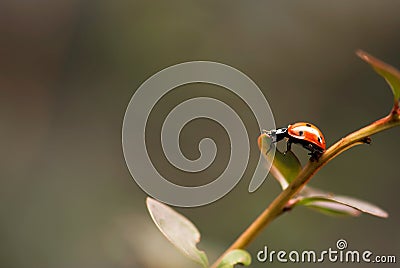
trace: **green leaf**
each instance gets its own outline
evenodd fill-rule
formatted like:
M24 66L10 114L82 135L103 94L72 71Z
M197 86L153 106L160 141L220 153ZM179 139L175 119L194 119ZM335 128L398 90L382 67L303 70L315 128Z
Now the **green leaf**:
M259 136L258 142L260 150L264 157L268 161L272 161L270 172L281 185L282 189L286 189L286 188L291 181L295 179L300 172L302 168L300 161L292 151L289 151L285 154L276 149L274 156L272 150L268 151L271 145L271 138L266 134L264 133Z
M325 212L344 215L357 216L361 214L361 212L369 214L375 216L383 218L388 218L388 213L380 208L368 202L351 197L336 195L322 191L321 190L309 187L305 187L300 194L299 201L295 204L299 204L319 209Z
M205 253L197 249L196 245L200 240L200 233L193 223L185 217L166 205L152 198L148 197L146 201L147 207L154 222L159 229L170 242L189 258L205 267L208 267L208 259Z
M351 207L332 201L332 200L321 197L307 197L309 198L304 198L300 200L297 204L306 206L317 210L318 211L328 215L335 216L358 216L362 213L360 211Z
M400 99L400 71L388 64L359 49L356 53L363 60L370 64L377 73L383 77L390 86L392 90L394 97L394 99L395 107L399 108L398 107Z
M314 209L330 216L354 216L352 217L358 216L362 213L361 212L346 205L341 204L330 201L314 201L310 203L306 205L306 206Z
M235 264L241 264L247 266L251 265L251 256L247 251L240 249L235 249L226 254L222 260L217 267L218 268L233 268Z

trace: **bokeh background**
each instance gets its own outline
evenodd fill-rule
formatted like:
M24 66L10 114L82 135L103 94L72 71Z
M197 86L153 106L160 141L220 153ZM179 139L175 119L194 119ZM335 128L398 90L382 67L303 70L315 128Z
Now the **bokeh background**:
M278 126L298 121L310 121L321 128L329 145L348 133L387 114L392 105L392 96L384 81L353 53L360 48L400 68L400 2L396 1L243 1L118 1L58 0L17 1L3 0L0 4L0 138L1 145L0 174L0 259L2 267L193 267L159 232L146 211L145 194L134 182L125 165L121 144L121 126L126 107L135 90L151 75L168 66L185 61L210 60L228 64L244 72L256 82L270 103ZM400 142L398 128L374 136L372 146L359 146L338 157L313 178L311 185L334 192L357 197L379 205L390 213L390 218L383 220L366 215L356 218L333 218L305 208L298 208L272 223L248 249L253 256L265 245L274 250L310 249L323 250L334 246L339 238L347 239L350 249L371 250L376 254L397 255L400 250L399 173L398 169ZM152 115L152 140L157 141L162 120L171 108L184 99L199 95L212 96L230 104L246 122L252 144L252 160L242 180L232 192L215 203L197 208L176 209L193 221L202 233L201 246L213 261L269 203L280 191L278 184L270 177L256 193L248 194L247 189L258 154L256 143L258 132L251 113L241 100L207 85L193 85L178 89L161 101ZM221 172L229 156L226 133L217 124L203 120L197 120L183 130L181 140L184 153L191 157L198 157L197 142L201 137L214 137L218 145L218 157L211 170L191 179L189 174L173 173L156 142L151 144L152 158L166 174L183 184L200 184L210 180ZM296 147L295 151L304 162L306 152ZM341 267L349 264L325 263L325 267ZM252 267L264 267L268 264L259 264L254 258ZM364 264L351 264L353 268Z

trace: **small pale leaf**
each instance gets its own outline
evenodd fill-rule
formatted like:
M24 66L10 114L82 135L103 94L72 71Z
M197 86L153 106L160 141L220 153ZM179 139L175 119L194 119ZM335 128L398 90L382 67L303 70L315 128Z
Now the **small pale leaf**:
M332 212L337 212L340 214L345 214L353 216L357 216L361 213L356 213L354 210L365 213L375 216L383 218L388 218L388 213L380 208L368 202L351 197L343 196L339 195L335 195L331 193L327 193L318 189L307 187L300 192L300 201L296 204L300 204L316 208L320 208L323 210L328 210ZM344 207L348 207L347 209Z
M266 134L264 133L259 136L258 144L261 152L267 161L273 161L270 171L271 173L277 180L281 185L282 188L285 189L291 181L295 179L301 170L302 169L300 161L292 151L289 151L285 154L276 149L274 158L268 151L271 145L271 138Z
M251 265L251 256L247 251L240 249L235 249L226 254L222 260L217 267L218 268L232 268L237 264L241 264L247 266Z
M388 64L359 49L356 54L363 60L370 64L376 72L384 78L391 88L393 93L395 102L395 106L398 107L398 104L400 100L400 71Z
M197 249L196 245L200 240L200 233L193 223L185 217L166 205L152 198L148 197L146 201L147 207L154 222L158 228L170 242L189 258L205 267L208 267L208 259L205 253Z
M331 201L333 200L329 200L322 198L315 198L309 197L311 198L305 198L298 202L297 204L301 204L319 211L326 214L336 216L358 216L362 213L360 211L346 205L345 205Z
M364 213L366 213L377 217L386 218L388 217L388 213L375 205L368 202L351 197L343 196L335 196L331 199L338 203L344 204L356 209Z

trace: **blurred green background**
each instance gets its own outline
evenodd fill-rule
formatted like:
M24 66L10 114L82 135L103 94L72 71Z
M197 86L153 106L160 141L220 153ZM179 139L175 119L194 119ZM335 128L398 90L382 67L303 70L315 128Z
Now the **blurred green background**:
M344 135L387 114L392 104L391 92L385 82L353 53L360 48L400 68L400 2L396 1L257 1L111 1L57 0L17 1L3 0L0 4L0 118L1 129L0 194L0 267L190 267L190 263L167 242L152 222L145 208L145 194L132 179L125 165L121 144L121 126L126 107L135 90L151 75L168 66L185 61L208 60L228 64L244 72L256 82L268 100L275 116L277 127L298 121L314 122L324 133L329 146ZM373 137L373 145L354 148L333 161L313 178L311 185L327 190L364 199L381 206L391 214L384 220L365 215L358 218L332 218L304 208L298 208L272 223L248 249L254 258L252 267L263 267L269 265L256 263L255 254L265 245L276 250L310 249L321 250L333 247L339 238L346 239L350 249L371 250L376 254L391 255L400 253L399 170L400 129L392 129ZM216 94L212 86L198 85L179 88L162 100L152 118L154 133L151 139L157 140L160 123L170 109L183 99L198 95L212 96L224 100L237 110L248 126L252 145L252 160L244 177L235 189L219 201L203 207L177 210L191 219L202 232L201 248L205 249L213 261L280 192L278 184L270 177L256 193L248 194L247 189L258 154L256 142L258 131L249 110L228 92ZM190 157L197 157L196 143L200 137L211 136L217 140L219 157L211 170L204 172L203 180L210 180L221 172L229 155L225 132L217 124L199 119L184 129L182 136L183 151ZM170 169L156 143L150 150L154 161L168 173ZM176 174L171 180L190 182L189 174ZM307 153L296 146L295 151L304 161ZM350 266L342 263L324 263L326 267ZM350 267L365 267L362 263ZM289 264L274 263L278 267Z

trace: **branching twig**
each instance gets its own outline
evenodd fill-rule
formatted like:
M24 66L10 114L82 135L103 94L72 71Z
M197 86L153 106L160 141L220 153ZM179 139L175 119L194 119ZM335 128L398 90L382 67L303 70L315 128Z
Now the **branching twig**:
M318 161L308 162L299 174L296 179L293 180L286 189L279 194L273 201L253 222L237 239L221 256L211 267L215 268L222 259L225 254L234 249L242 249L249 245L262 230L271 222L285 211L286 206L290 199L296 195L309 181L316 172L338 155L354 146L370 142L370 136L385 130L396 126L400 126L400 111L399 107L395 105L393 109L389 115L372 123L371 124L352 133L343 138L327 149L325 153L321 155Z

